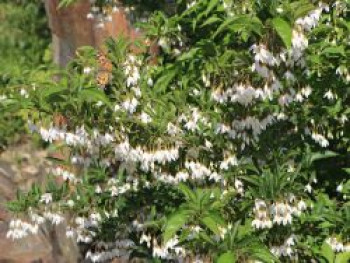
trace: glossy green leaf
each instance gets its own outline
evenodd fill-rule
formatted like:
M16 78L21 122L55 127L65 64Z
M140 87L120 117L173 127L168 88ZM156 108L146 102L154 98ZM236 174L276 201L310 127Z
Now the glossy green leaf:
M100 101L110 106L111 104L111 103L108 98L103 91L100 90L96 88L90 88L88 89L84 89L79 92L79 94L84 100L92 102L98 102Z
M345 252L337 254L335 261L335 263L349 263L350 261L350 252Z
M168 70L164 72L164 73L157 81L154 86L154 89L158 92L164 92L168 87L171 82L174 78L176 74L176 71L173 69L168 69Z
M217 263L235 263L236 261L235 255L231 252L229 251L220 255L217 261Z
M329 263L333 263L335 255L332 249L328 243L324 242L321 248L321 255L325 258L326 258Z
M209 228L212 232L216 234L220 234L220 231L218 227L217 222L214 220L215 219L209 216L207 216L201 219L201 220L204 225Z
M219 0L210 0L206 10L205 12L207 16L212 10L213 10L216 5L217 7L217 5L219 2Z
M312 154L311 159L310 157L310 161L311 163L318 160L330 158L337 156L338 154L334 152L330 151L325 151L324 153L320 152Z
M181 211L179 212L178 212L173 215L167 220L164 232L163 231L163 236L164 242L166 242L172 238L181 227L183 227L187 220L189 215L186 211Z
M196 196L194 192L186 185L182 183L180 183L178 187L180 191L184 194L187 200L194 202L196 201Z
M279 17L272 19L272 24L274 28L282 40L286 48L291 48L292 40L292 28L290 24L287 21L280 17Z
M322 54L334 56L338 55L343 56L345 56L345 53L344 46L335 46L333 47L326 47L326 48L322 50Z

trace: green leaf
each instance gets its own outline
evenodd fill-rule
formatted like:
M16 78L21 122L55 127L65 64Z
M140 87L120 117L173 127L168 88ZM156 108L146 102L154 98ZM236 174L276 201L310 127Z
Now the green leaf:
M321 53L326 55L335 56L337 55L346 56L344 48L344 46L335 46L333 47L327 47L324 49L323 49Z
M40 88L38 91L39 96L43 99L44 99L55 94L58 94L65 90L65 89L59 86L52 86L48 88L43 89L45 88Z
M300 17L304 17L305 16L311 11L315 9L315 6L307 1L299 1L297 2L291 3L290 6L292 8L294 17L295 20Z
M186 222L189 216L189 213L186 211L179 211L181 212L177 212L170 217L167 221L163 235L163 239L165 243L166 242L172 238L176 233Z
M336 256L335 263L346 263L350 262L350 252L342 252L344 253L340 253Z
M217 225L222 226L226 224L225 220L224 220L219 212L217 212L218 210L216 211L210 211L208 212L208 216L209 216L215 221ZM211 207L212 209L212 204Z
M187 52L182 54L178 59L178 61L192 60L195 56L196 55L198 50L200 49L198 48L193 48L191 49Z
M252 31L260 35L262 30L263 26L261 22L257 17L253 17L246 15L242 15L240 16L235 16L234 18L228 19L223 23L221 24L217 30L213 35L213 39L214 38L219 34L225 31L226 30L235 32L242 31Z
M249 252L251 255L251 257L257 260L264 262L280 262L267 248L259 247L253 247L253 248L249 250Z
M350 174L350 168L343 168L343 169L346 173Z
M174 68L166 70L166 71L157 81L154 86L154 89L162 92L166 90L166 89L173 79L175 77L176 73L175 69L172 69Z
M220 234L220 231L215 220L213 220L215 219L209 216L207 216L201 219L201 220L204 225L209 228L212 232L216 234Z
M184 194L187 200L194 202L196 202L196 196L194 192L186 185L182 183L181 182L178 186L179 190Z
M325 258L326 258L329 263L333 263L335 254L334 253L331 247L330 246L330 245L325 242L324 242L321 248L321 255Z
M217 263L232 263L236 262L236 260L234 254L232 252L228 251L228 252L221 254L217 261Z
M66 7L72 4L78 0L60 0L58 7L59 8Z
M222 20L216 16L213 16L209 18L201 25L201 27L205 27L205 26L213 24L218 22Z
M325 159L337 156L338 154L332 151L325 151L324 153L320 153L320 152L312 154L311 158L310 159L310 163L311 163L317 160Z
M92 102L96 102L101 101L110 107L111 103L105 93L99 89L95 88L90 88L88 89L84 89L79 92L79 94L84 100Z
M210 0L210 1L205 12L206 15L208 15L214 8L219 2L219 0Z
M202 231L200 233L199 231L199 236L204 240L210 244L215 246L216 245L216 241L215 243L213 240L211 240L210 236L209 236L205 233Z
M272 20L272 24L274 28L282 40L284 44L288 49L291 47L292 37L292 28L289 23L282 18L278 17Z
M335 226L335 224L327 221L325 221L326 222L322 222L319 226L321 227L320 228L326 229L330 229L330 228Z

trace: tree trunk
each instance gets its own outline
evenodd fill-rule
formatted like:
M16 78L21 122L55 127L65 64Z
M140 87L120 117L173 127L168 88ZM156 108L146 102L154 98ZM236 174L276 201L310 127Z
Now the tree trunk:
M49 19L49 25L51 29L53 46L54 62L61 66L65 66L71 58L73 58L78 47L87 45L95 47L99 47L107 37L114 36L123 35L132 39L136 38L139 34L130 24L125 13L121 7L119 11L112 14L112 22L106 22L104 28L97 27L98 22L93 19L91 20L87 18L90 8L89 0L82 0L66 8L58 8L59 0L45 0L45 4L47 15Z

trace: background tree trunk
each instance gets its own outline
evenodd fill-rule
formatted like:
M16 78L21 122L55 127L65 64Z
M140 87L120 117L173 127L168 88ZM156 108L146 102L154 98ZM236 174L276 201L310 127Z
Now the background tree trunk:
M54 62L61 66L65 66L70 59L74 57L76 49L81 46L90 45L90 46L99 47L107 37L114 36L123 35L132 39L136 38L140 34L130 24L125 13L121 7L119 11L112 14L112 22L106 22L104 28L97 27L97 21L93 19L86 19L90 9L90 5L89 0L82 0L66 8L58 8L59 0L45 0L45 6L52 34L53 50Z

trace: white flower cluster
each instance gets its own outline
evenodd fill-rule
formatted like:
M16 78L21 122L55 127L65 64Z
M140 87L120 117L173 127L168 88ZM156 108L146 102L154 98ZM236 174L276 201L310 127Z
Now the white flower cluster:
M293 31L292 38L292 48L289 53L290 59L286 61L286 64L293 67L295 62L297 66L305 67L305 61L303 57L305 51L308 46L308 42L307 38L305 34L312 29L317 26L322 12L324 10L328 10L328 6L324 5L325 4L320 4L320 6L314 10L310 11L308 15L304 17L298 18L295 23L295 27Z
M179 157L179 146L174 146L170 148L150 151L148 151L139 146L135 148L130 145L129 140L125 140L125 141L116 145L114 150L115 154L116 160L124 162L129 165L129 168L131 163L134 170L136 163L141 163L140 167L142 171L148 172L149 171L153 171L156 163L161 164L172 163L170 162L176 161Z
M65 221L65 220L64 216L58 213L54 213L49 211L45 211L43 215L45 219L46 219L54 225L57 225Z
M158 180L164 183L171 184L178 184L178 183L187 181L190 177L189 173L185 171L179 171L174 177L173 175L163 172L156 172L154 176Z
M270 218L270 214L269 209L266 203L262 200L255 200L255 206L253 210L255 214L255 218L252 222L252 226L256 228L257 229L271 228L272 226L272 222Z
M177 184L181 182L185 182L189 180L194 180L198 182L204 182L206 179L217 182L222 180L222 177L216 172L210 171L212 170L199 162L191 161L186 161L184 165L187 170L181 170L177 172L174 176L170 174L163 172L160 169L157 173L156 171L154 176L156 179L165 183L173 184Z
M293 213L292 207L287 203L281 202L277 202L272 204L271 208L273 216L273 223L277 223L275 224L280 225L282 224L285 225L293 223L292 222L292 211Z
M281 60L278 56L274 56L267 48L264 44L254 44L251 48L252 53L253 51L254 57L254 62L251 68L253 72L257 72L260 76L267 80L274 80L275 78L275 74L272 67L279 66L281 62Z
M181 133L183 131L180 128L172 123L168 123L167 126L167 133L171 136L175 136Z
M132 190L137 191L138 191L139 182L137 178L133 180L133 183L131 184L128 182L119 186L117 185L120 184L119 180L112 178L110 179L109 179L107 183L108 187L107 189L110 193L112 197L114 196L118 196Z
M329 89L324 95L323 97L329 100L330 101L335 100L333 99L337 98L337 95L335 94Z
M251 84L239 83L234 84L233 86L224 90L220 89L217 89L212 92L211 96L213 100L221 104L224 104L228 102L234 103L238 103L246 107L252 104L257 100L261 100L272 99L274 93L279 91L282 87L281 83L277 79L270 84L267 81L262 88L254 88Z
M192 0L188 2L187 2L186 6L188 10L189 9L196 5L197 3L197 1L196 0Z
M44 141L52 143L52 142L61 140L65 142L67 145L72 146L77 146L82 145L80 146L89 145L88 134L85 130L84 127L78 128L75 133L69 132L68 133L65 129L61 129L57 127L51 126L51 127L47 129L43 127L38 128L34 125L31 126L33 132L34 131L35 131L39 133Z
M251 104L253 100L257 97L256 90L250 84L244 85L246 84L238 83L240 84L236 84L231 88L227 89L223 91L219 89L215 90L211 95L213 100L214 100L220 103L235 102L239 103L245 106L247 106Z
M292 34L292 46L290 50L282 50L279 54L275 55L271 52L268 49L264 44L256 44L251 47L251 49L254 55L254 63L251 69L264 78L275 83L276 88L265 89L265 94L260 90L249 87L244 89L243 98L237 100L243 102L242 105L247 105L251 104L253 100L260 97L264 98L268 97L272 99L273 92L282 91L283 88L276 76L275 71L277 69L281 69L281 63L285 65L286 69L284 73L284 78L290 82L295 82L296 79L293 73L292 69L297 66L303 69L306 74L308 69L305 69L306 63L304 59L304 53L308 45L308 40L305 34L317 25L323 10L327 10L327 6L321 3L318 8L310 12L307 16L297 19ZM290 89L290 92L281 95L279 99L279 104L283 106L287 105L294 101L301 102L307 98L311 92L305 93L303 97L301 93L295 93L294 89ZM216 96L218 100L225 100L225 96Z
M46 221L45 217L42 216L34 212L30 209L29 212L29 217L31 221L35 224L41 225L42 224Z
M219 235L217 237L218 242L221 238L223 241L225 237L229 230L230 231L232 229L232 225L230 222L226 227L218 226L219 230Z
M329 141L322 135L318 133L314 132L311 134L311 138L321 146L324 147L328 147L329 145Z
M0 96L0 102L3 101L7 100L8 97L6 95L2 94Z
M75 220L75 227L73 228L69 227L69 231L66 232L66 235L68 232L69 236L76 237L76 241L79 243L83 243L88 244L92 242L94 237L96 236L96 232L90 228L96 227L98 226L101 219L101 218L100 214L96 213L92 213L92 214L93 215L88 218L82 217L76 217Z
M90 135L83 126L77 128L75 132L71 132L63 128L52 126L48 129L43 127L38 128L36 124L29 123L30 129L33 132L37 132L41 137L44 141L52 143L53 142L64 142L66 146L75 147L81 147L86 150L87 155L83 156L73 154L71 158L71 163L76 165L82 164L86 166L89 166L91 162L89 155L95 155L99 153L102 148L109 146L115 141L115 137L109 133L100 134L95 128ZM67 171L62 170L58 168L52 172L57 176L62 176L64 180L68 180L73 182L77 182L77 180L73 174ZM109 165L109 161L105 159L105 165Z
M350 82L350 75L349 71L347 67L343 65L342 65L338 67L337 66L336 73L336 74L340 76L346 80L346 82Z
M117 6L117 2L113 0L114 1L108 1L109 6L105 7L101 7L97 5L96 4L96 0L90 0L91 5L89 13L85 17L90 20L94 20L97 22L96 27L99 28L104 28L106 22L112 22L113 19L112 14L118 12L119 12L119 8Z
M233 120L231 125L232 126L220 123L216 125L215 134L226 134L232 139L238 139L242 140L241 148L244 149L246 145L250 145L254 141L259 141L259 135L277 120L279 119L273 115L268 115L261 120L253 116L248 116L244 119L238 120ZM252 135L248 134L250 130Z
M257 229L261 229L270 228L275 224L280 225L288 225L292 223L292 215L300 216L302 212L306 210L307 207L305 202L302 200L297 201L295 197L292 194L288 200L274 202L270 205L266 204L266 202L262 200L255 200L255 206L253 210L255 214L255 217L251 225Z
M152 118L145 112L142 112L140 115L140 119L142 123L147 124L151 122L152 122Z
M159 246L157 242L154 238L153 243L153 256L164 260L173 260L175 259L180 260L186 256L186 251L183 247L179 246L178 247L179 241L179 240L177 236L175 236L175 237L171 239L164 244Z
M40 201L41 203L45 203L46 205L52 202L53 198L52 199L52 194L50 193L46 193L42 195L41 196Z
M203 180L205 178L209 178L214 180L217 181L221 180L221 178L217 173L213 172L208 168L204 165L199 162L191 161L186 161L185 164L184 163L186 169L190 172L190 176L194 179L199 179Z
M147 235L144 233L143 232L140 238L140 244L146 243L147 247L150 248L151 246L152 237L151 235Z
M328 243L331 247L333 251L338 252L350 252L350 242L348 242L345 244L338 238L334 237L330 237L326 239L326 243Z
M90 166L92 160L91 159L89 156L81 156L77 154L73 154L75 155L72 155L70 160L73 165L82 165L86 167Z
M227 156L224 160L220 162L220 170L227 170L231 167L236 166L238 166L238 161L236 156L231 154L227 154Z
M154 171L154 176L156 179L165 183L176 184L190 180L196 181L197 183L204 182L208 180L214 182L219 182L224 181L222 176L218 172L214 171L213 163L211 163L209 168L205 165L197 161L191 160L192 161L187 160L184 164L184 169L179 171L174 175L161 171L161 169ZM220 164L220 170L228 170L232 166L237 166L238 162L236 156L232 155L223 160ZM243 186L242 181L236 180L235 185L237 190L241 195L243 192Z
M37 234L39 229L39 225L37 224L32 225L32 224L26 222L19 219L13 219L15 220L11 220L9 224L9 229L6 235L7 238L16 239L20 239L26 237L30 234Z
M117 240L116 242L112 243L99 242L96 246L97 246L99 251L92 252L89 250L86 254L85 259L89 259L93 262L104 262L109 261L115 258L123 259L127 260L129 256L130 252L128 251L134 246L135 246L134 242L128 239L125 239L121 240Z
M74 183L78 181L74 173L71 172L62 168L61 166L57 166L57 167L52 169L52 174L58 177L63 177L61 178L65 181L73 182Z
M209 125L208 120L200 111L198 108L194 107L190 107L189 112L190 110L190 114L188 115L183 114L179 117L178 121L181 123L184 123L184 128L188 131L194 132L200 130L200 124L208 126Z
M237 132L236 136L235 136L234 132L229 134L231 138L236 138L234 137L240 138L241 136L244 137L246 129L247 130L251 130L255 139L258 140L258 136L270 125L275 121L275 117L273 115L269 115L264 118L264 119L260 120L252 116L249 116L242 120L234 120L232 123L232 129ZM249 140L247 137L247 144L249 144Z
M307 16L300 18L297 19L295 23L299 26L304 30L306 31L310 31L317 26L321 16L323 10L325 10L327 13L329 10L329 6L321 2L319 5L319 7L309 12L309 13Z
M270 249L271 253L278 257L284 256L282 257L288 257L295 260L297 259L297 254L296 256L294 249L293 251L293 247L295 244L295 239L296 239L295 235L292 234L291 236L286 239L282 245L278 246L272 246Z
M29 98L29 94L26 89L23 89L23 87L20 91L20 95L24 97L25 98Z
M279 61L279 60L275 58L273 54L267 49L265 45L261 44L258 45L254 44L251 48L251 50L254 54L254 63L253 68L255 67L256 70L263 67L266 67L266 65L271 66L278 66L280 62ZM264 74L261 75L264 76Z
M234 184L234 186L238 194L243 195L244 195L244 186L242 181L238 179L235 179Z
M129 114L133 114L136 110L138 105L139 105L139 102L137 98L140 98L142 94L140 89L139 87L140 75L140 71L139 69L141 65L141 61L135 56L133 55L129 55L124 63L124 70L126 78L126 87L133 92L133 96L130 96L119 105L115 105L115 111L123 110L129 113Z
M58 127L52 126L48 129L43 127L38 128L35 124L30 124L30 128L32 132L38 132L43 140L51 143L55 141L64 141L67 146L77 147L78 146L83 146L87 148L90 152L94 152L94 149L98 149L100 145L101 146L106 146L110 144L110 143L114 141L114 137L109 133L101 134L95 129L90 137L84 126L77 128L75 132L70 132L63 128L63 129Z

